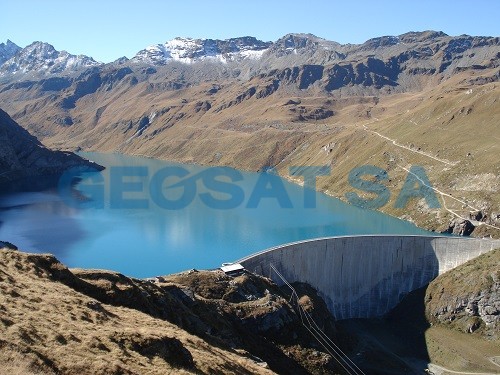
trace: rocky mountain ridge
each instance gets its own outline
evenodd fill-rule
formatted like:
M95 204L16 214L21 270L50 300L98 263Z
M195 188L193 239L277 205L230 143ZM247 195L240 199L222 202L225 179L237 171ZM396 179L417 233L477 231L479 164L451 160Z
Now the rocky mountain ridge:
M51 45L47 43L36 41L26 47L21 49L17 49L11 45L10 50L16 52L10 55L11 57L2 62L0 57L0 77L15 75L35 73L37 75L55 75L66 74L102 64L89 57L84 55L74 55L64 51L58 51Z
M21 49L21 47L20 47L11 41L7 39L6 43L0 43L0 66L6 61L8 60L17 54Z
M496 37L479 37L464 35L452 37L440 32L426 31L424 32L411 32L397 36L384 36L371 39L361 44L342 44L317 37L311 34L288 34L274 42L265 42L249 36L223 40L211 39L176 38L162 44L152 45L140 51L130 59L120 59L113 63L126 64L149 64L159 66L172 62L178 62L190 64L201 62L235 63L245 70L249 68L256 73L275 68L298 66L305 64L312 65L325 65L343 62L360 62L369 58L380 60L386 65L392 58L392 64L403 63L413 59L432 60L439 60L439 64L415 70L413 74L426 74L441 73L449 67L462 69L474 66L494 65L500 51L500 39ZM64 51L58 52L49 43L35 42L22 49L9 41L0 45L0 77L7 77L12 74L35 73L39 75L63 75L95 66L104 65L87 56L82 55L76 56ZM460 60L460 64L454 64L455 60Z
M223 40L182 38L178 37L163 44L152 45L140 51L129 61L149 63L156 65L163 65L171 61L179 61L185 63L192 63L206 60L224 63L230 61L240 61L246 58L251 59L258 59L262 54L272 43L270 42L263 42L253 37L248 37L234 38Z

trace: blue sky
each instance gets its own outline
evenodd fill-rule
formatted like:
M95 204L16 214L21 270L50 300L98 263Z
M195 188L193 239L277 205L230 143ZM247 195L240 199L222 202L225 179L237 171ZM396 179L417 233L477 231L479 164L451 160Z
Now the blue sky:
M290 1L255 0L246 2L230 1L202 1L186 0L174 1L146 0L140 1L116 0L1 0L0 42L9 39L23 47L36 40L49 42L59 50L63 49L72 53L89 55L106 63L122 56L132 57L135 53L149 45L164 42L177 36L183 36L227 39L231 37L251 35L263 40L274 40L290 32L308 32L324 38L344 43L360 43L372 37L386 35L396 35L409 31L420 31L430 29L443 31L450 35L462 34L500 36L500 0L446 0L394 1L390 0L354 1L341 0L319 1L312 0Z

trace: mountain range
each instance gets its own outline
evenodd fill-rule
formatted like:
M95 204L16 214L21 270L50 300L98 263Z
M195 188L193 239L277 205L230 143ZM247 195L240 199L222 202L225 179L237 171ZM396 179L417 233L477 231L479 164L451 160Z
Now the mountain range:
M210 39L176 38L161 44L151 45L140 51L130 59L123 57L114 63L147 64L161 66L173 61L191 64L198 62L219 62L223 63L257 61L261 62L262 67L283 60L281 65L306 64L325 64L334 62L347 61L370 56L374 58L395 57L401 62L417 58L421 59L425 58L435 60L438 56L442 63L437 67L430 67L427 72L442 72L450 67L454 69L458 65L462 68L472 67L476 64L483 65L487 62L494 65L498 57L495 53L500 45L499 37L474 37L466 35L451 37L441 32L411 32L397 36L385 36L371 39L362 44L341 44L323 39L310 34L288 34L274 42L265 42L249 36L224 40ZM64 51L58 51L48 43L38 41L22 48L9 40L0 45L0 76L5 77L18 74L35 73L47 75L67 74L95 66L108 65L96 61L91 57L83 55L74 55ZM460 64L453 64L458 56ZM463 54L473 50L475 53Z
M0 54L5 60L1 65L1 70L0 74L3 76L14 74L27 74L31 73L54 74L66 73L98 65L100 64L91 58L83 55L76 56L64 51L58 52L51 44L40 42L35 42L22 49L8 40L7 43L0 45Z
M437 30L373 38L361 44L341 44L308 34L288 34L273 42L264 42L252 37L231 38L226 40L179 38L145 48L129 59L125 57L105 64L86 56L57 51L49 44L37 41L22 49L10 41L0 44L0 107L45 144L56 149L128 153L184 162L231 166L256 171L272 166L288 179L288 166L329 165L333 174L318 179L318 189L345 200L345 193L353 190L348 181L349 172L362 165L373 164L387 171L389 178L385 185L391 192L390 200L381 210L429 229L460 232L465 224L477 235L499 235L500 215L500 168L498 164L500 109L500 38L484 36L449 36ZM413 164L424 168L442 205L437 210L416 199L402 209L393 205Z

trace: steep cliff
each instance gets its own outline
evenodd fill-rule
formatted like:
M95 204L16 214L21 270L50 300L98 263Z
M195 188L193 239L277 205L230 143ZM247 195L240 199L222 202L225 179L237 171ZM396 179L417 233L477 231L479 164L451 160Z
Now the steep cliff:
M5 112L0 109L0 183L4 184L22 178L52 175L57 175L72 167L92 168L96 170L102 170L103 167L80 157L71 152L53 151L45 147L34 137L21 127Z
M430 283L426 293L426 314L429 321L433 323L438 323L463 332L476 334L493 339L500 339L500 249L487 253L474 260L464 264L447 273L440 276Z

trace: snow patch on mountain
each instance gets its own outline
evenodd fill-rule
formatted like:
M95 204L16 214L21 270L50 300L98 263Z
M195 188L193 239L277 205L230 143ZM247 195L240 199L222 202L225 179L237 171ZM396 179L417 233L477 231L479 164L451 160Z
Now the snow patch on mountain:
M4 64L3 63L11 58L22 49L20 47L14 43L9 40L8 39L6 43L1 43L0 46L0 65Z
M199 61L215 61L225 63L232 61L240 61L244 59L259 59L272 43L260 41L253 37L247 37L235 38L224 40L204 39L182 38L178 37L163 44L152 45L138 52L131 60L134 62L143 62L162 65L170 61L177 61L189 64Z
M89 67L102 65L90 57L83 55L74 55L64 51L58 51L50 44L42 42L34 42L28 46L19 50L10 58L3 63L0 68L0 76L23 73L52 74L67 73Z

